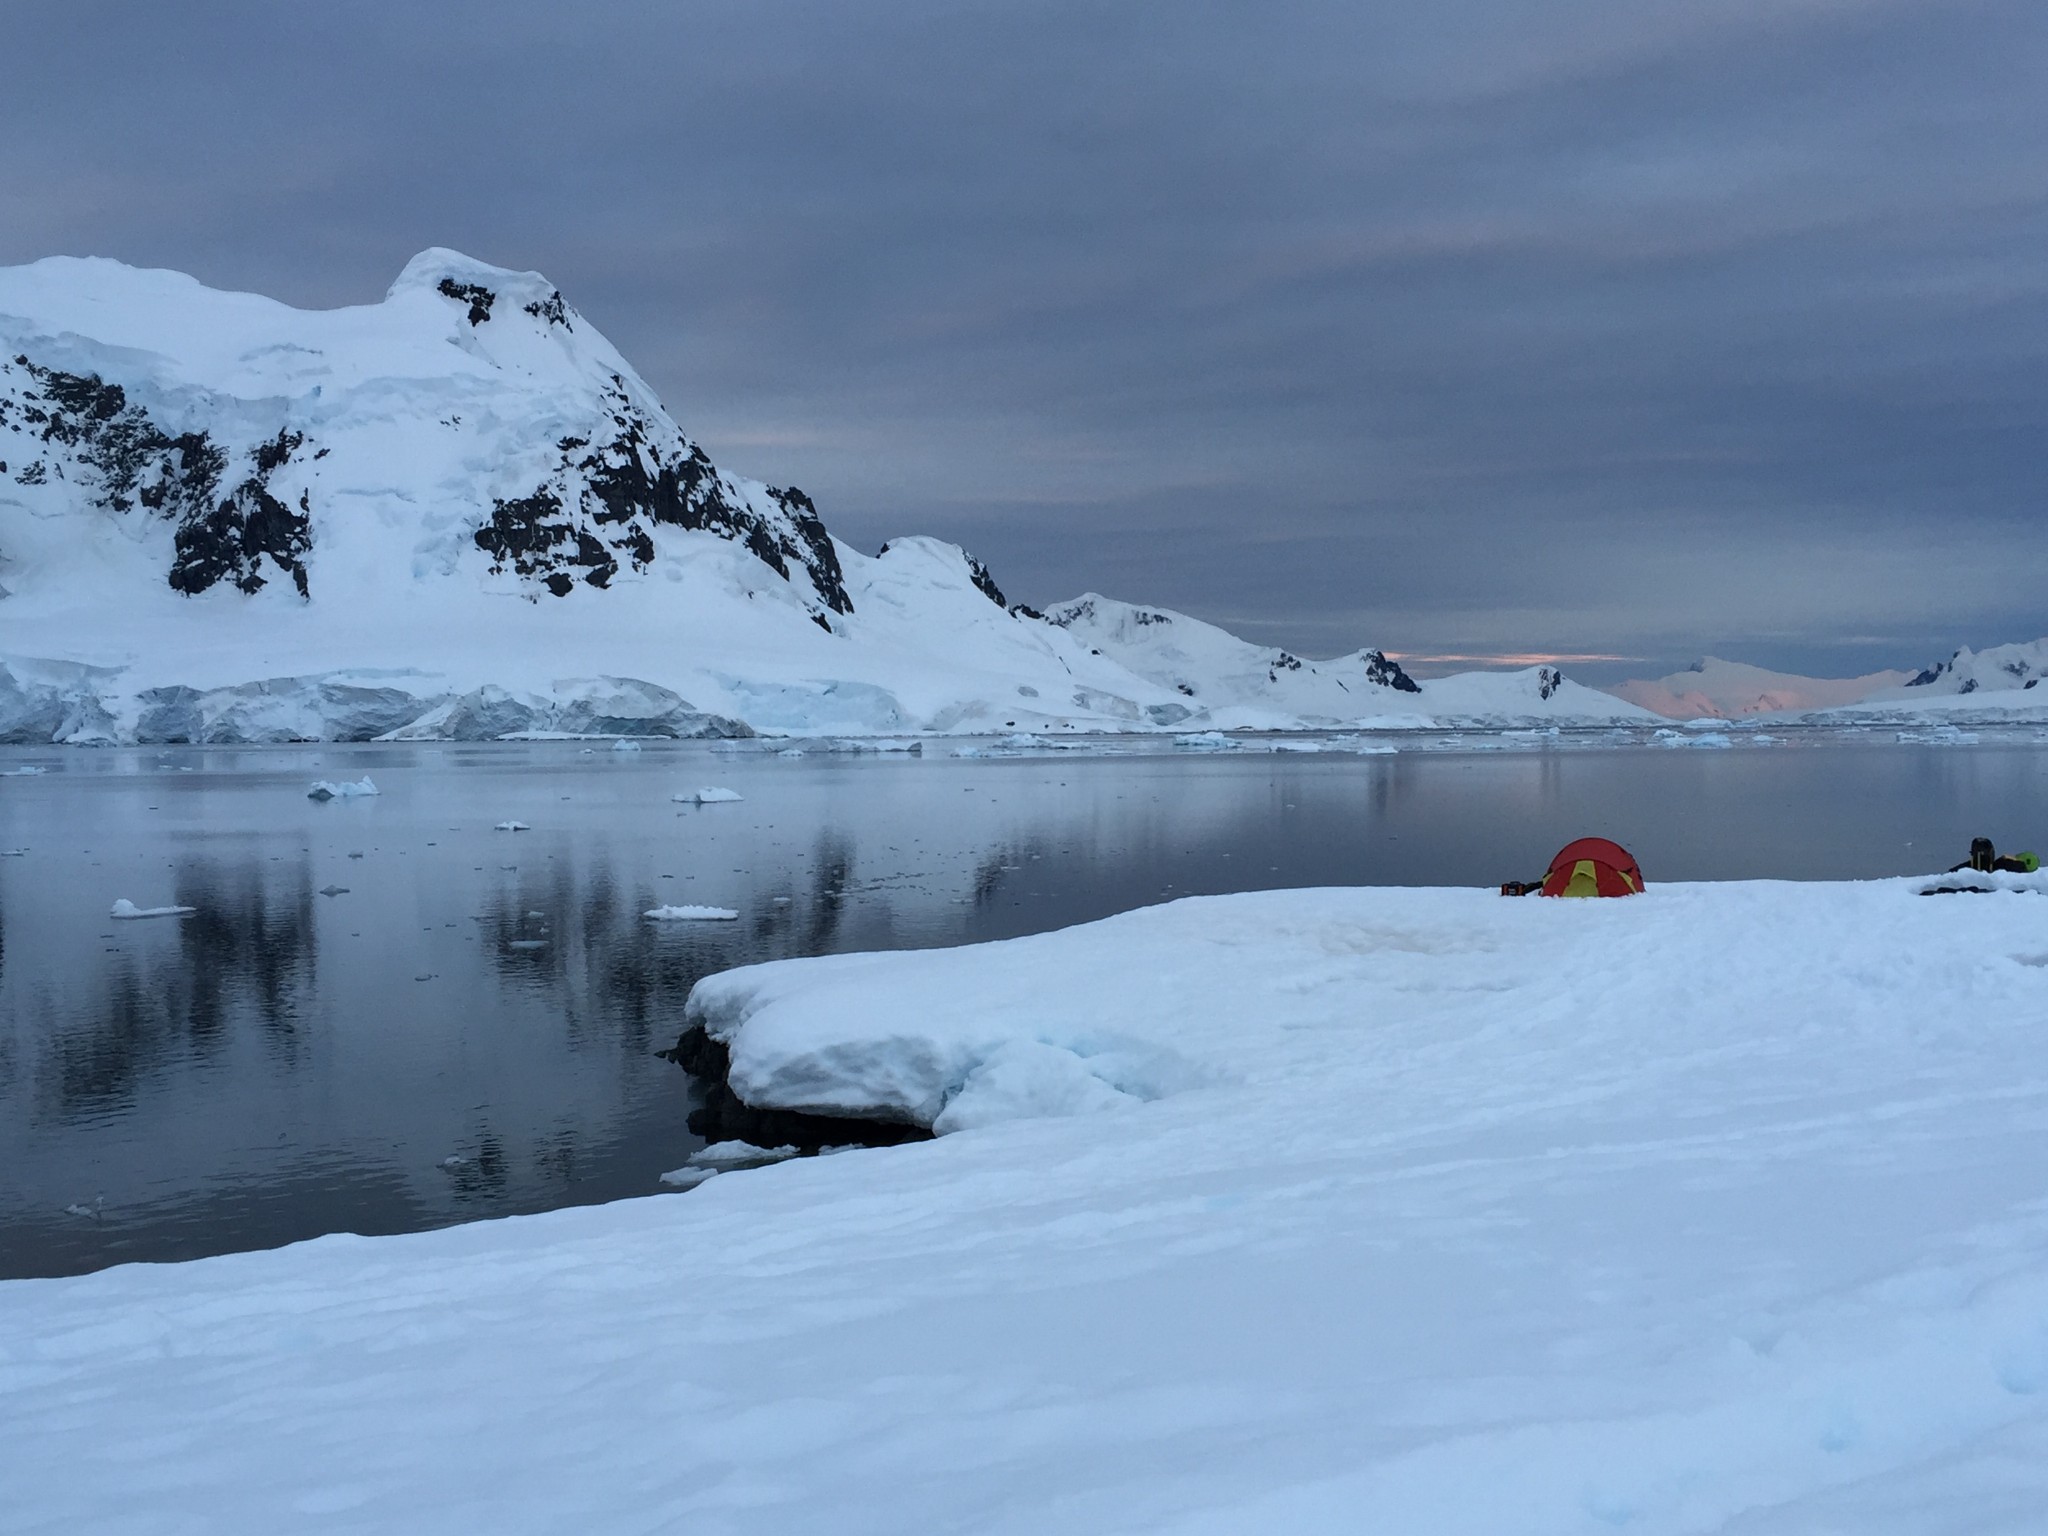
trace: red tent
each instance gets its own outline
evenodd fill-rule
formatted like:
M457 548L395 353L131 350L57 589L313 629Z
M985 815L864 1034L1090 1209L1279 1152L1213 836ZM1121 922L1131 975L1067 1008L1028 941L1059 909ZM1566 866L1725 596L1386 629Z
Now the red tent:
M1634 857L1614 842L1600 838L1583 838L1569 844L1553 858L1539 894L1548 897L1612 897L1640 893L1645 885Z

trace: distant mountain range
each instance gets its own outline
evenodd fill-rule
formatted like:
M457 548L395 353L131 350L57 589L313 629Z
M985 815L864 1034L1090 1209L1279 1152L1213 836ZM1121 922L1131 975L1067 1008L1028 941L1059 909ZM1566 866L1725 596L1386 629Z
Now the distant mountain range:
M529 735L709 735L1644 724L1669 707L1735 713L1776 691L1789 708L1826 707L1833 687L1705 663L1692 687L1620 698L1577 685L1549 666L1417 681L1378 649L1321 662L1250 644L1185 614L1088 595L1041 612L1009 603L992 573L965 551L929 538L899 538L870 556L834 538L804 492L725 473L683 432L624 358L546 279L431 249L410 261L381 303L315 313L106 260L57 258L0 271L0 743L220 742ZM1905 685L1839 701L2014 694L2039 674L2039 647L1958 656Z
M1656 680L1629 680L1606 691L1669 719L1736 718L1757 715L1863 718L1881 721L1929 713L1987 718L2039 711L2048 719L2048 700L2034 689L2048 669L2048 639L1975 652L1960 648L1947 660L1916 672L1883 671L1848 679L1821 679L1777 672L1708 656L1688 669Z

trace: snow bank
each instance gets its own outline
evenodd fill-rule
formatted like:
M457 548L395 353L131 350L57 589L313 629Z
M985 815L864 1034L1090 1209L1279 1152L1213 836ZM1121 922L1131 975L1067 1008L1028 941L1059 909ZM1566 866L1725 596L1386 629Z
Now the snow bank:
M0 1487L21 1530L567 1531L1108 1533L1492 1536L2032 1532L2048 1494L2048 904L2039 881L1986 895L1919 899L1914 884L1661 886L1628 901L1550 902L1452 890L1291 892L1189 901L1042 938L961 951L791 962L706 981L698 1002L757 1063L776 1053L820 1084L900 1082L900 1102L968 1103L967 1076L1010 1080L978 1128L926 1143L719 1174L690 1192L381 1240L333 1237L269 1253L0 1286ZM1016 1118L1045 1084L1059 1118Z
M1713 915L1771 908L1780 939L1794 938L1775 973L1760 957L1744 960L1744 989L1797 997L1814 987L1813 956L1851 967L1854 955L1919 944L1913 926L1928 916L1912 882L1849 886L1654 887L1648 896L1615 903L1505 902L1485 894L1428 890L1277 893L1184 901L1053 934L966 948L774 962L730 971L699 982L687 1003L687 1019L729 1049L731 1087L750 1106L918 1124L941 1132L1013 1118L1095 1113L1210 1084L1271 1075L1290 1053L1295 1011L1280 1003L1312 978L1341 975L1374 998L1411 973L1413 990L1458 1012L1473 1007L1472 992L1530 993L1602 977L1617 998L1658 983L1675 966L1701 978L1727 970L1717 946L1754 948ZM2009 901L1991 916L2048 922L2048 904ZM2040 1006L2031 977L2011 971L2012 1005ZM2015 879L2010 893L2048 892L2048 876ZM1717 977L1707 1009L1733 1005L1728 980ZM1837 940L1853 913L1869 925Z

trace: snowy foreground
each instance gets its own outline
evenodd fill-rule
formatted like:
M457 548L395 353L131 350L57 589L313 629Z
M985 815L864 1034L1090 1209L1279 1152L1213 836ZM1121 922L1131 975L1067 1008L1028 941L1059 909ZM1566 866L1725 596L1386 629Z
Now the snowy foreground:
M0 1286L0 1529L30 1531L1517 1533L2040 1531L2048 1491L2048 883L2000 877L2005 891L1921 899L1918 882L1659 886L1629 901L1513 901L1466 890L1316 890L1188 900L1065 932L980 948L779 962L705 982L692 1011L731 1044L736 1082L784 1103L884 1109L959 1130L936 1141L719 1174L691 1192L400 1238L330 1238L277 1252Z

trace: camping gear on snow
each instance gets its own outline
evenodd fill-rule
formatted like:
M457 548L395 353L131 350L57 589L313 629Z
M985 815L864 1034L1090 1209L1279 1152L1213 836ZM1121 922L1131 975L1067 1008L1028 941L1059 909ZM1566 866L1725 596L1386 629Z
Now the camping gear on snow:
M2024 851L2016 855L1999 856L1991 839L1982 836L1972 839L1968 859L1950 869L1950 874L1966 870L1989 872L2034 873L2039 869L2039 859L2030 851Z
M1644 890L1643 878L1634 857L1618 844L1604 838L1581 838L1567 845L1554 857L1543 880L1533 882L1509 881L1500 887L1503 896L1520 896L1534 893L1555 897L1604 897L1632 895Z
M2028 874L2038 872L2041 862L2033 852L2025 851L2012 855L1998 855L1991 839L1979 836L1972 840L1968 859L1947 871L1951 874L1967 871L1978 873L1998 872ZM1992 893L2001 889L2024 891L2027 887L2003 887L1992 884L1963 883L1934 885L1919 890L1920 895Z

